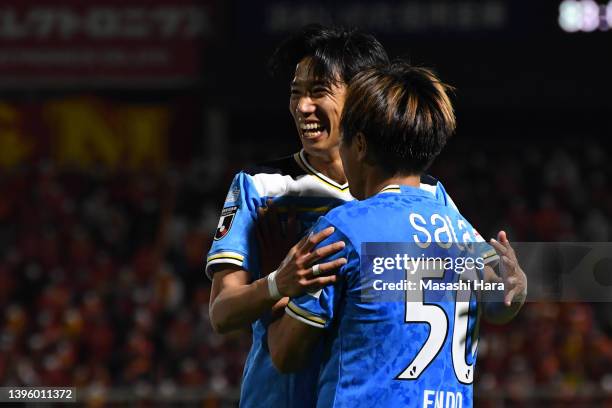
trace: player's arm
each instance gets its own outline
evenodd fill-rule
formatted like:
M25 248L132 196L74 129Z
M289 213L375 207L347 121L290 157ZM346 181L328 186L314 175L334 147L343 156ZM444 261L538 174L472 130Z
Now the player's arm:
M306 236L291 249L277 270L268 276L249 283L250 274L239 267L230 267L226 264L224 269L214 273L210 302L210 315L211 323L215 331L219 333L226 333L230 331L244 328L268 311L280 300L283 305L282 298L301 295L307 291L317 289L335 282L335 276L313 276L311 266L320 259L336 253L344 248L344 241L334 242L314 250L315 246L333 234L334 230L331 226L317 233ZM320 270L329 274L345 263L345 259L341 258L320 265Z
M212 326L216 333L224 334L234 330L243 329L271 308L278 300L271 297L266 282L262 279L249 283L250 273L237 266L226 265L220 267L212 266L213 278L210 299L209 315Z
M254 321L272 308L282 296L270 292L269 280L265 278L253 281L252 269L256 267L253 263L260 259L269 260L268 255L259 257L254 242L258 228L258 217L261 213L258 203L265 192L259 191L252 177L241 171L234 178L225 201L215 236L207 258L206 272L213 282L212 286L209 311L211 323L215 331L223 333L246 328ZM287 255L287 262L278 269L277 276L281 293L293 293L293 289L299 279L295 273L299 271L295 263L303 253L297 253L297 248L291 248L288 252L275 245L275 250L282 251L281 260ZM262 277L278 266L280 261L276 259L273 265L264 266ZM325 234L315 238L325 239ZM271 215L277 216L274 210Z
M491 266L485 266L484 275L485 281L489 282L504 283L504 294L496 291L484 299L484 305L483 316L488 322L496 324L505 324L514 318L523 305L525 301L527 293L527 278L519 263L515 253L504 231L499 231L497 240L491 238L490 243L495 249L500 259L499 265L500 275L497 275Z
M297 371L303 367L311 356L311 351L318 341L324 329L329 327L334 317L339 301L340 294L347 279L343 279L332 285L326 285L318 291L311 291L299 297L292 297L285 308L285 314L279 319L272 322L268 328L268 346L273 364L282 373ZM325 259L317 260L308 261L311 266L317 264L316 273L329 274L331 264L337 268L335 279L337 275L346 276L348 268L358 268L359 259L348 240L339 230L328 238L328 242L341 241L347 241L346 247L334 254L328 254ZM330 224L323 216L312 230L316 231L321 229L327 230ZM323 255L323 243L313 251ZM310 279L314 271L310 267L309 274L305 275L305 279Z
M285 314L283 317L271 323L268 329L268 345L272 361L275 367L282 373L288 373L297 371L306 365L310 356L311 351L317 343L324 329L306 324Z

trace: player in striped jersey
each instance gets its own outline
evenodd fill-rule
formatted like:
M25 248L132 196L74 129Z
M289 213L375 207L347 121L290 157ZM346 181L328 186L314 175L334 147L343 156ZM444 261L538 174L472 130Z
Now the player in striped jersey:
M285 222L290 221L289 208L296 208L299 233L304 234L320 216L337 206L351 200L338 151L340 115L343 107L346 85L354 75L368 67L389 62L384 49L373 37L357 32L313 26L305 29L280 47L275 59L280 66L290 67L295 71L291 87L290 109L304 149L295 155L259 166L236 175L227 195L212 246L208 254L206 272L213 281L210 310L211 321L215 331L224 332L252 326L253 342L245 366L241 395L241 407L306 407L313 406L319 365L315 358L309 367L296 374L282 375L273 367L266 344L266 329L274 306L285 306L279 295L294 296L334 282L334 275L303 280L293 263L279 265L275 276L279 293L271 293L266 276L273 270L261 270L261 256L256 236L257 211L271 199ZM307 240L302 240L294 250L295 259L310 263L341 248L342 244L331 244L312 254L313 246L329 235L330 231L323 231ZM445 205L454 206L441 184L432 177L423 176L420 187ZM320 265L322 272L334 270L339 264L334 261Z

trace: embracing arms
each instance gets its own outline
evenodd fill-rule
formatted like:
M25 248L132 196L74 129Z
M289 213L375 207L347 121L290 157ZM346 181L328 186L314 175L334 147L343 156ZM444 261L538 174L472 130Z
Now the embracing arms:
M282 311L287 301L287 296L296 296L310 290L316 290L335 281L335 275L325 276L313 276L311 265L320 259L328 256L341 250L344 246L343 242L336 242L314 250L315 246L330 236L333 232L333 228L328 228L310 236L306 236L290 249L287 255L273 276L280 298L271 293L270 288L271 282L268 276L249 283L249 273L238 267L229 267L225 265L224 269L216 271L213 276L213 283L210 301L210 317L213 328L219 333L225 333L230 331L244 328L270 310L275 311ZM320 272L327 274L344 264L345 260L341 258L320 265Z
M495 249L500 259L499 265L500 275L497 275L493 269L489 266L485 266L484 277L486 282L500 282L504 284L504 292L503 296L497 293L483 299L484 303L483 316L488 322L495 324L504 324L510 321L518 312L522 307L525 301L527 293L527 278L519 263L515 253L504 231L500 231L496 240L491 238L490 243Z

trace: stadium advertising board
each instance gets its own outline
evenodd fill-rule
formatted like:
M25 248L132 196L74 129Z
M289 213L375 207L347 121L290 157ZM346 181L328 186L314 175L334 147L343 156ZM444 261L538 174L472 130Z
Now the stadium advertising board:
M166 165L168 153L167 140L172 116L170 107L163 105L118 104L92 97L75 97L50 100L39 104L28 104L0 103L0 169L5 169L40 158L49 158L59 166L81 169L93 169L101 167L111 170L161 169Z
M497 0L487 0L482 2L464 1L441 1L431 2L415 0L407 1L396 1L392 0L372 2L345 0L331 3L321 1L302 3L280 0L269 0L255 3L241 0L237 9L239 23L237 28L244 34L259 32L269 35L285 35L306 24L314 22L325 24L335 23L358 27L398 39L403 38L407 35L432 35L439 36L475 33L499 33L508 30L512 22L513 8L511 4Z
M171 85L192 82L198 78L201 66L201 50L205 41L213 31L213 18L214 8L211 2L197 2L193 0L79 1L74 0L62 1L27 0L19 2L0 0L0 82L3 87L15 87L38 84L60 86L68 84L97 86L118 83L123 86L133 86L166 83Z

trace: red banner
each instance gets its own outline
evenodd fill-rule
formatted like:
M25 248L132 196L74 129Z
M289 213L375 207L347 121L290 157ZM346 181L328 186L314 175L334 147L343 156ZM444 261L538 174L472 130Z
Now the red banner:
M91 1L71 0L58 1L32 0L11 1L0 0L0 86L5 87L42 84L49 85L104 85L116 83L129 86L172 85L193 82L200 74L202 50L205 42L213 33L213 3L190 0L106 0Z

